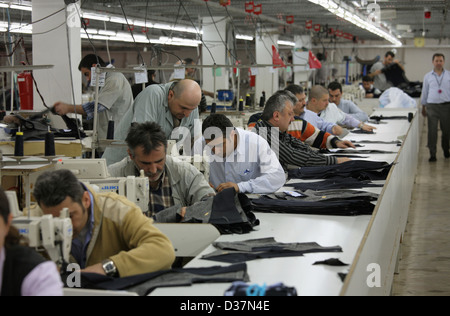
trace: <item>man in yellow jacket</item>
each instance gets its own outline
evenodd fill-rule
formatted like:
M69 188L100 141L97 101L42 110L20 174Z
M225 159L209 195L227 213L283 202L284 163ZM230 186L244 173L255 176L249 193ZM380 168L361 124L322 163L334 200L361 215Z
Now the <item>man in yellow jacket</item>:
M145 216L140 208L125 198L113 193L103 194L97 194L91 189L80 183L76 177L68 170L58 170L44 173L38 179L35 185L34 196L44 213L59 216L61 209L68 208L73 225L73 237L71 253L74 260L80 265L82 272L95 273L116 277L124 277L170 269L175 257L174 249L169 239L153 226L153 221Z

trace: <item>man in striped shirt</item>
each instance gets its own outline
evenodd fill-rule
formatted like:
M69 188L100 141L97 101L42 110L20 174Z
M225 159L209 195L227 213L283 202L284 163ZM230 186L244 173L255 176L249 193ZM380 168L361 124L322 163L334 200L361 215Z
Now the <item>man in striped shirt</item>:
M272 96L267 102L266 106L260 121L257 123L252 131L258 134L267 140L272 149L278 156L280 162L286 171L291 166L298 167L317 166L339 164L350 160L347 158L338 158L321 154L315 151L309 146L287 133L290 125L294 120L294 102L292 101L295 96L291 93L287 91L279 91Z

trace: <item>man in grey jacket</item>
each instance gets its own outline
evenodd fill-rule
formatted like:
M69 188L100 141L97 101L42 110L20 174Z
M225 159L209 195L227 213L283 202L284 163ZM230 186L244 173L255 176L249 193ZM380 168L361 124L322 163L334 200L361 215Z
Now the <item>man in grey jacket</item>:
M181 208L191 206L196 203L215 195L215 191L210 186L200 171L190 164L176 161L171 157L166 155L167 147L167 141L165 133L158 124L151 122L145 123L134 123L130 129L126 140L128 147L128 155L130 156L115 164L111 165L108 169L111 176L116 177L139 176L140 170L144 170L145 174L149 179L150 185L150 202L148 211L143 210L149 216L153 216L163 210L171 209L178 210Z

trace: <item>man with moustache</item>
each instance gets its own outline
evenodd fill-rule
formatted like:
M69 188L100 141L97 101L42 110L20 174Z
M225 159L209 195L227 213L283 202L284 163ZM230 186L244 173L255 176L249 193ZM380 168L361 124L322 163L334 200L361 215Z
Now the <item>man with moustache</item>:
M71 262L76 262L81 267L81 272L92 273L114 277L126 277L170 269L175 258L174 250L170 240L155 227L152 220L143 215L142 210L124 197L114 193L98 194L92 189L80 182L71 171L63 169L44 173L37 179L33 194L39 206L45 215L60 216L61 210L68 208L73 227L73 238L71 248Z
M215 195L215 192L210 186L200 171L190 164L182 162L175 161L171 156L167 155L167 140L164 132L160 126L153 122L140 123L142 124L135 123L130 129L126 140L128 147L128 157L117 163L112 165L108 168L110 175L116 177L139 176L140 170L144 170L145 174L149 179L150 185L150 202L148 211L142 210L150 217L164 210L173 208L177 209L190 206L207 198Z

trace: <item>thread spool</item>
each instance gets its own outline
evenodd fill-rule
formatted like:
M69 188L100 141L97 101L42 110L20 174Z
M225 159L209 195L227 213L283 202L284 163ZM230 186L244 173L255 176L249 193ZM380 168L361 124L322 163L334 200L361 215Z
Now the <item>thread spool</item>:
M19 130L16 134L15 139L15 143L14 156L19 157L23 157L24 155L24 133Z
M114 121L112 120L111 119L108 123L107 135L107 139L109 140L113 140L114 138Z
M50 131L50 127L45 137L45 156L48 157L52 157L56 155L55 152L55 141L54 134Z
M408 122L411 123L414 118L414 114L413 113L409 113L408 116Z
M246 99L245 105L246 107L250 107L252 104L252 102L250 94L247 94Z
M241 98L239 102L239 111L244 111L244 100Z
M211 110L211 114L215 114L217 110L217 105L214 101L212 104Z

